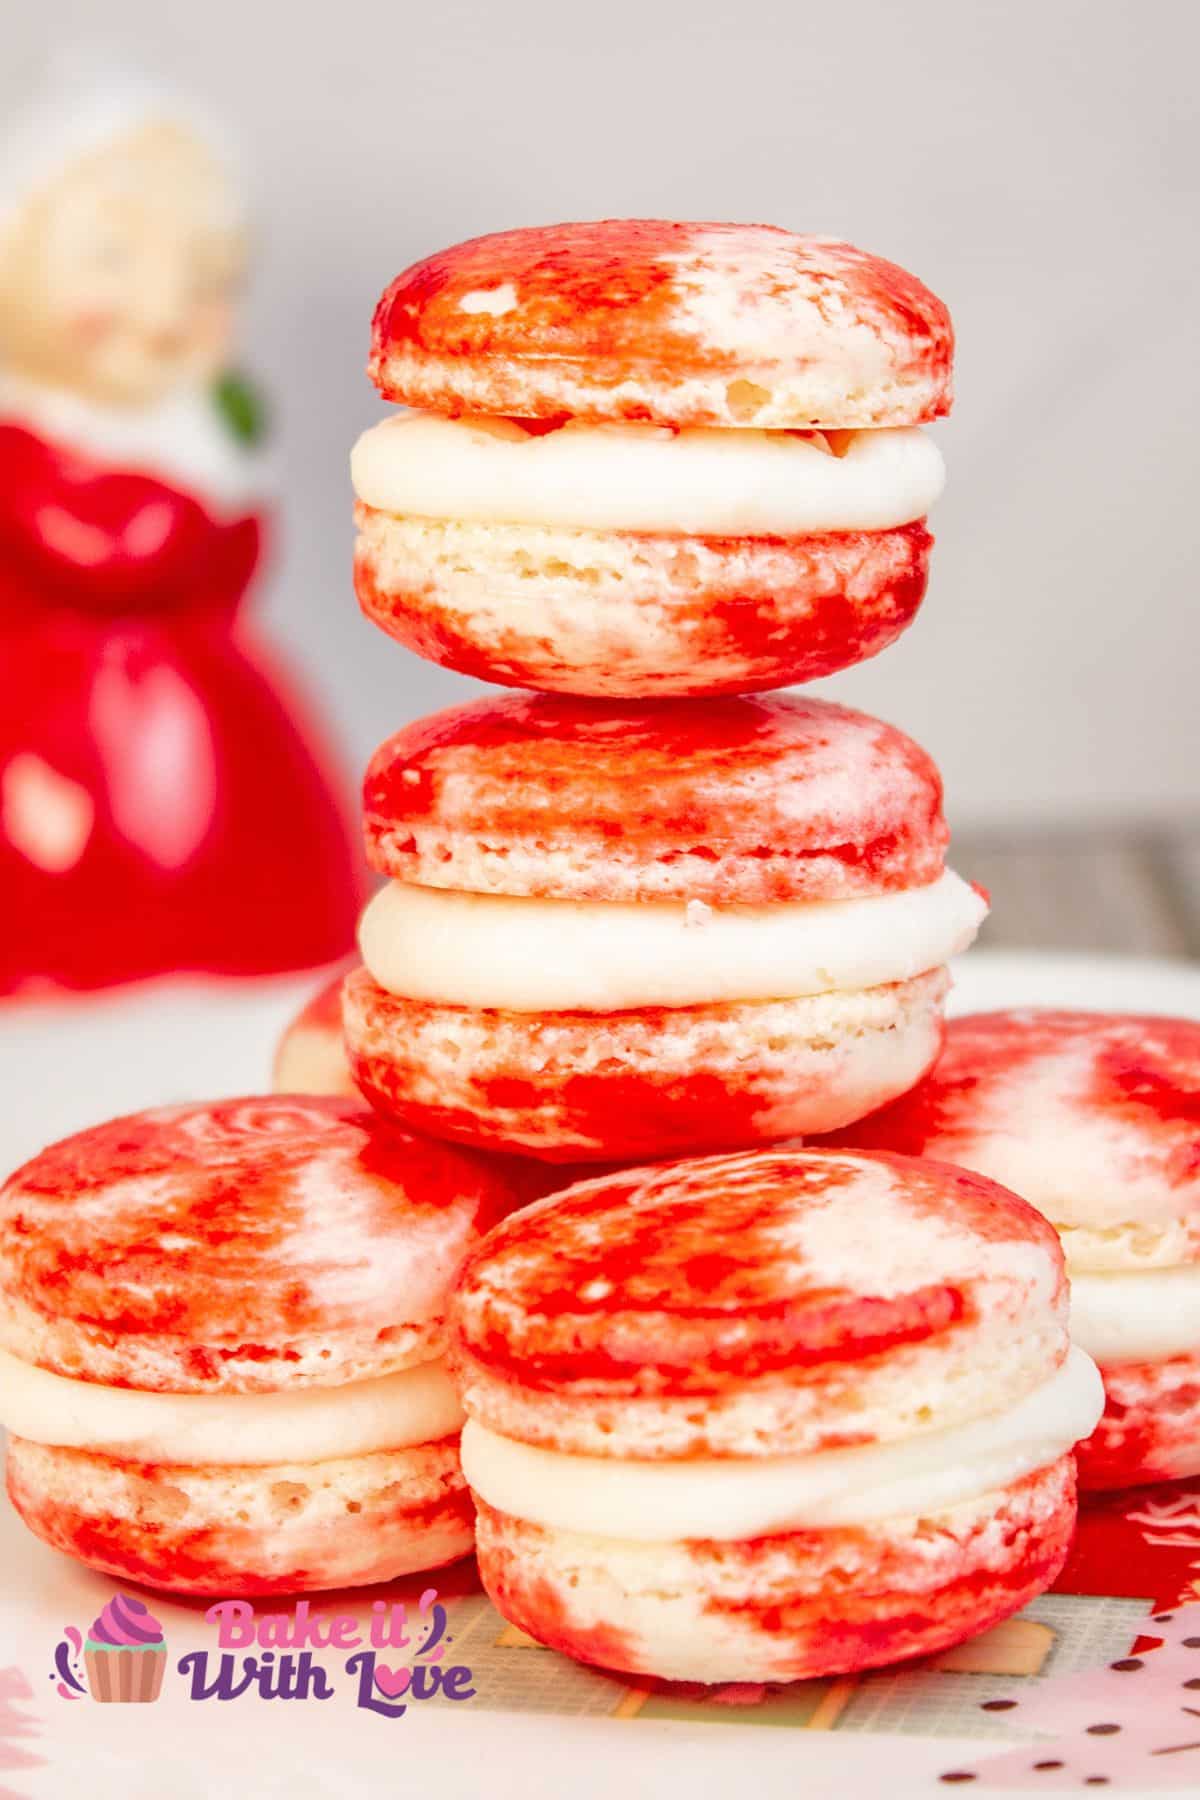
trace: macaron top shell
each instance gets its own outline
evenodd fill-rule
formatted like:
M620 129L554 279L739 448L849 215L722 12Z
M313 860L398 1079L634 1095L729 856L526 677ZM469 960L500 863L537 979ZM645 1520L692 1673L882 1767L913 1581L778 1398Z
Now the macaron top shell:
M597 900L684 899L721 905L791 899L835 900L928 884L942 872L947 837L939 772L925 752L893 726L828 702L793 695L625 705L542 695L504 695L450 709L407 726L379 748L369 765L363 790L367 854L376 870L406 881L483 893Z
M410 1135L356 1101L278 1096L165 1108L115 1120L54 1144L11 1177L0 1192L0 1343L13 1354L65 1376L112 1385L180 1392L272 1390L303 1385L327 1386L386 1373L441 1353L446 1292L469 1246L507 1209L508 1187L477 1158Z
M540 1398L567 1400L564 1448L579 1448L570 1413L600 1396L659 1401L721 1399L733 1392L806 1390L806 1411L820 1413L822 1390L831 1396L827 1417L814 1421L818 1440L839 1440L847 1427L833 1394L863 1383L892 1359L906 1365L914 1399L938 1415L949 1369L980 1328L1044 1341L1042 1377L1066 1354L1066 1291L1058 1237L1031 1207L989 1181L950 1167L903 1158L822 1150L796 1149L713 1157L613 1174L554 1195L497 1227L467 1260L455 1291L453 1352L467 1372L468 1409L498 1430L521 1435L489 1405L489 1377L524 1394L527 1415ZM992 1406L999 1406L1013 1372L1001 1361L992 1374ZM887 1416L876 1421L875 1435L902 1433L904 1426ZM1016 1363L1017 1389L1029 1374Z
M953 334L947 309L919 280L898 266L835 239L796 234L774 226L651 220L605 220L512 230L478 238L435 254L401 273L383 294L374 316L370 374L386 398L441 411L650 421L670 426L863 427L918 424L950 410Z
M1064 1234L1069 1262L1076 1270L1166 1266L1200 1259L1200 1022L1160 1017L1028 1009L969 1015L950 1021L943 1057L918 1087L869 1118L837 1134L836 1141L953 1161L1007 1183L1045 1213Z

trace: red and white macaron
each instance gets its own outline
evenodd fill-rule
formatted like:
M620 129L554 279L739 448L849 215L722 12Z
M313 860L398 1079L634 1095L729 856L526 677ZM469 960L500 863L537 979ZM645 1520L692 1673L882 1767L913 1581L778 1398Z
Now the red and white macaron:
M346 1040L356 1083L374 1103L420 1129L483 1146L565 1161L628 1161L750 1145L846 1124L914 1084L940 1049L947 960L970 943L987 908L980 894L945 868L946 833L938 772L923 751L894 727L829 703L798 697L625 706L553 696L502 696L454 708L406 727L377 751L365 779L368 860L391 879L365 911L359 938L365 966L346 980Z
M1108 1396L1104 1417L1079 1454L1080 1483L1088 1488L1116 1488L1200 1473L1200 1022L1167 1018L1029 1009L970 1015L951 1021L942 1060L914 1091L840 1135L843 1141L958 1163L1007 1184L1042 1211L1062 1234L1072 1292L1072 1334L1099 1364Z
M461 1410L443 1361L447 1292L466 1252L509 1205L508 1187L476 1157L411 1137L360 1103L279 1096L167 1108L113 1121L49 1147L0 1189L0 1419L8 1428L8 1493L27 1525L55 1548L118 1577L181 1592L260 1595L374 1582L446 1563L470 1551L474 1524L457 1457Z
M542 1642L579 1659L636 1674L703 1681L783 1681L871 1667L942 1649L1007 1617L1052 1583L1064 1562L1075 1519L1074 1442L1093 1427L1103 1402L1095 1366L1068 1342L1066 1286L1059 1240L1035 1210L988 1180L935 1164L845 1152L793 1150L704 1159L587 1181L508 1219L469 1256L456 1289L451 1357L468 1416L461 1454L478 1509L477 1550L483 1582L502 1615Z
M925 590L931 539L923 523L944 482L940 453L919 427L950 410L953 336L945 306L910 273L848 244L766 226L614 219L510 231L459 244L402 272L375 310L370 371L385 398L418 409L388 418L361 437L352 460L358 506L357 591L366 614L421 655L488 680L552 691L630 697L734 693L816 678L879 652L911 622Z
M272 1069L272 1089L278 1093L326 1095L347 1098L358 1097L345 1050L342 1021L342 990L346 972L344 968L316 991L284 1029L277 1044Z

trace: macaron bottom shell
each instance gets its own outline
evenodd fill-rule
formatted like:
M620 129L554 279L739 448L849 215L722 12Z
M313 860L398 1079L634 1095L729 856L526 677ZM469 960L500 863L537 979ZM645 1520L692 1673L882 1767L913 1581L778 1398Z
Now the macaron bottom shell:
M887 530L816 534L797 538L725 538L468 523L392 516L360 506L354 583L364 615L419 656L473 677L512 686L581 695L646 698L717 695L759 691L824 677L883 651L912 622L925 592L932 539L921 521Z
M457 1437L411 1448L314 1463L196 1468L123 1461L97 1453L39 1445L14 1436L8 1445L8 1493L28 1528L54 1548L113 1577L172 1592L234 1596L285 1594L376 1583L449 1563L471 1552L474 1510L459 1467Z
M483 1583L502 1616L542 1643L581 1661L629 1674L701 1682L786 1681L853 1672L947 1649L1010 1616L1053 1583L1065 1561L1076 1515L1074 1458L1069 1454L1009 1487L920 1518L889 1519L858 1527L804 1531L740 1542L688 1541L651 1545L550 1530L478 1504L477 1549Z
M421 1131L458 1142L559 1161L627 1160L759 1144L852 1122L912 1086L936 1059L943 1036L942 1003L950 981L944 969L873 989L790 1000L682 1008L652 1008L607 1014L502 1012L414 1001L388 993L362 968L349 976L344 992L346 1038L354 1080L372 1104Z

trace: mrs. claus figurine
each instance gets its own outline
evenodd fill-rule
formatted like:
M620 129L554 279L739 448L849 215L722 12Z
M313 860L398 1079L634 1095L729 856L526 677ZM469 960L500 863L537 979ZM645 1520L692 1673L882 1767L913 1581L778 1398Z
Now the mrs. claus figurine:
M173 970L250 974L318 965L347 951L360 894L342 812L323 773L325 755L284 680L247 636L240 608L259 556L263 518L255 410L247 390L225 373L246 249L240 195L222 142L184 107L138 79L64 79L8 128L0 144L0 993L94 988Z

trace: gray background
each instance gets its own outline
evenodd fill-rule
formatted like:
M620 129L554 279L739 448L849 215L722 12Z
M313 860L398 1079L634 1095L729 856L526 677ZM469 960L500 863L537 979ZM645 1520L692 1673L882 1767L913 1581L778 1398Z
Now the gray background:
M950 469L929 598L916 627L880 660L824 686L905 726L942 761L953 820L963 824L1197 816L1200 731L1195 557L1199 404L1196 79L1200 8L1109 0L935 0L864 5L743 0L720 9L670 0L481 4L353 0L318 6L113 0L105 5L5 2L0 105L19 94L52 44L79 35L179 82L229 122L248 155L260 232L257 276L245 323L246 360L272 391L286 488L280 546L260 601L335 716L352 763L403 720L478 690L409 656L360 621L349 584L348 446L380 410L363 373L371 308L386 280L415 256L479 231L554 219L635 213L758 220L846 236L912 267L951 304L960 337L958 410L939 431Z

